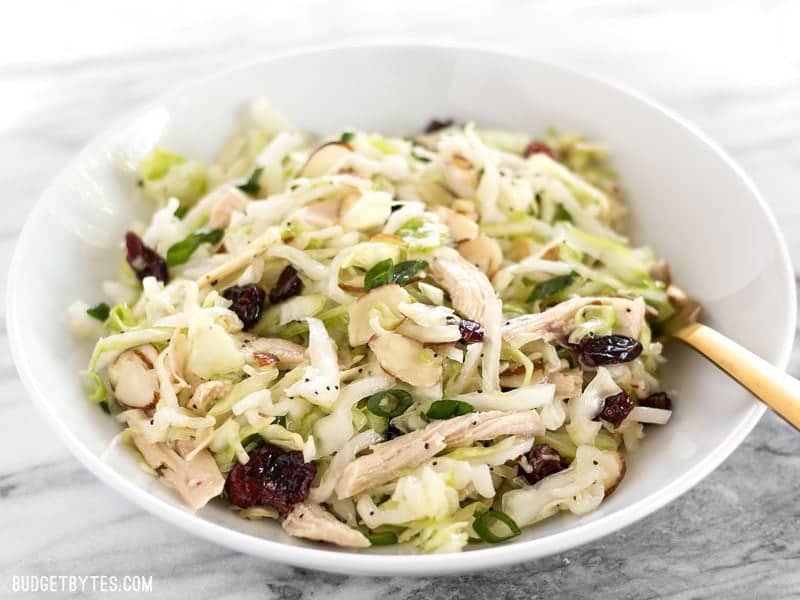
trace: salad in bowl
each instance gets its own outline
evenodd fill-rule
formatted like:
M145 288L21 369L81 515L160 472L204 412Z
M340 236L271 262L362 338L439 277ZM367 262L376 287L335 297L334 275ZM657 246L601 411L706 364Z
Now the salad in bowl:
M122 426L114 443L128 445L146 469L195 509L220 500L247 519L278 519L290 535L351 548L400 543L425 552L454 552L476 542L498 543L563 510L582 515L596 509L624 481L626 452L635 451L648 425L666 425L673 404L660 382L661 345L652 334L671 313L668 267L647 248L632 247L624 234L625 204L605 147L574 134L549 131L542 135L480 128L480 124L438 121L403 138L350 129L321 140L296 129L265 100L258 100L211 165L158 147L132 168L141 201L153 206L149 222L132 222L125 237L120 277L69 307L69 321L76 334L97 340L84 375L89 397Z

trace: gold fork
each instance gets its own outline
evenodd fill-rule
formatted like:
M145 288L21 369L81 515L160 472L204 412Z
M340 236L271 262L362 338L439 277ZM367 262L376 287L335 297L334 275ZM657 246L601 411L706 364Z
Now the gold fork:
M676 338L691 347L710 360L778 414L795 428L800 430L800 381L751 352L712 328L697 322L702 306L674 285L669 286L668 293L677 313L667 321L662 332L665 338Z

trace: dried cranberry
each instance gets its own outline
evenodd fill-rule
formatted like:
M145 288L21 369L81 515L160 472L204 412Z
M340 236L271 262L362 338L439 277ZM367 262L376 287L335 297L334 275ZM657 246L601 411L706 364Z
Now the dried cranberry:
M632 338L620 335L609 335L607 336L587 336L581 339L577 346L577 350L584 365L591 367L632 361L640 355L643 349L641 343Z
M232 504L244 508L259 505L271 506L283 514L290 512L295 504L305 501L308 496L311 484L316 474L316 466L312 463L305 463L301 451L286 451L269 443L249 451L249 461L245 464L236 464L227 476L226 491Z
M672 410L672 403L670 397L664 392L658 392L638 401L640 406L655 408L665 410Z
M485 332L484 327L479 322L467 319L463 319L459 325L459 329L461 336L461 341L466 344L481 342L483 341Z
M433 133L442 129L444 129L453 125L454 121L453 119L445 119L441 120L437 119L432 119L425 128L424 133Z
M634 407L633 403L629 395L624 391L606 398L600 412L599 417L612 424L615 428L619 427Z
M126 261L135 272L139 280L143 280L145 277L152 276L162 282L166 283L169 277L167 265L165 259L152 249L145 245L141 238L136 234L130 231L125 234L126 250Z
M558 161L559 157L554 149L546 143L538 141L533 141L527 145L523 152L523 156L526 158L538 153L542 153L547 155L554 160Z
M523 475L529 483L534 484L546 477L562 470L568 466L559 454L551 447L545 444L536 444L531 449L527 455L527 460L532 470L530 473L523 469Z
M299 294L302 290L303 285L297 271L293 266L289 265L283 269L275 285L271 290L269 294L269 299L271 304L276 304Z
M257 324L261 316L263 306L266 296L266 292L254 283L242 286L233 286L225 289L222 294L226 299L233 301L230 308L239 318L242 321L244 330L248 330Z

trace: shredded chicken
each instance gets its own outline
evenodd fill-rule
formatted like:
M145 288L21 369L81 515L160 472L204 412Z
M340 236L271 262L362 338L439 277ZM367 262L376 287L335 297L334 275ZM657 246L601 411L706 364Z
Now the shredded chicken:
M150 467L159 472L162 480L175 489L188 506L195 510L204 506L213 498L222 493L225 481L214 458L208 450L202 450L190 460L186 460L174 450L164 443L149 443L141 436L133 434L131 439ZM178 448L185 456L190 451L193 444L178 444Z
M474 265L489 278L492 278L499 268L503 260L503 256L501 248L496 240L484 234L480 234L476 238L458 243L458 252L468 261Z
M195 389L187 405L192 410L202 413L206 413L211 406L229 393L233 386L232 382L213 380L199 384Z
M451 248L441 248L433 254L431 265L431 275L450 295L453 306L462 316L481 323L487 332L484 341L481 377L484 390L488 392L499 391L499 363L501 347L501 340L498 334L502 318L502 305L486 275Z
M419 466L445 448L446 444L443 435L436 433L430 433L427 428L410 433L372 447L372 453L358 458L346 467L336 487L336 494L341 499L350 497L363 491L396 478L401 471Z
M297 537L330 543L343 547L356 548L370 547L370 542L361 532L348 526L318 504L314 503L300 503L295 506L291 512L287 514L282 524L283 529L289 534Z
M496 299L494 288L484 274L476 267L450 248L441 248L434 252L430 267L431 277L447 291L451 298L454 309L467 319L483 323L487 303L494 303Z
M540 435L545 432L538 414L534 411L515 412L493 411L486 411L473 413L437 422L427 426L423 431L428 430L444 437L445 444L449 447L469 445L477 441L492 440L505 435L530 436Z
M551 383L555 384L555 399L568 399L580 396L583 384L583 375L579 369L572 369L574 370L558 372L550 374L547 378Z
M474 413L432 423L422 429L373 446L372 453L358 458L348 465L337 485L336 492L340 499L347 498L396 478L403 471L417 467L447 447L463 446L478 441L495 439L506 435L535 436L544 432L539 415L535 411L519 412L488 411Z
M607 305L613 307L617 318L615 332L637 339L644 323L646 307L642 298L631 300L623 298L580 297L562 302L541 313L524 315L505 322L502 331L503 339L514 348L518 348L529 342L541 339L548 342L566 338L574 327L574 318L581 308L591 305Z

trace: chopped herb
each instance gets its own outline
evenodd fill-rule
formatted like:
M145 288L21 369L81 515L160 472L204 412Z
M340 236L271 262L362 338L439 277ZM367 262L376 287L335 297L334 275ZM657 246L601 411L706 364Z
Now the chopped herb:
M355 133L350 131L347 131L342 133L340 140L342 143L349 144L355 139Z
M571 223L575 221L574 220L571 214L566 210L562 204L559 204L552 222L566 221Z
M407 261L402 261L395 266L392 273L392 282L402 286L406 285L416 273L425 269L428 267L427 261L421 260L411 260Z
M370 412L380 417L389 418L393 418L402 414L410 407L413 402L411 395L406 391L398 389L393 389L380 392L367 397L367 407Z
M369 291L377 287L390 283L392 277L393 267L393 261L390 259L386 259L377 263L371 268L367 272L365 276L365 290Z
M473 523L473 528L480 538L489 543L498 543L506 541L520 535L521 531L519 527L513 519L505 513L501 511L489 510L476 517ZM498 535L492 531L491 527L499 522L504 524L509 532L507 535Z
M264 167L256 167L248 179L244 184L236 186L238 189L250 195L257 195L260 191L260 185L259 181Z
M99 407L107 414L111 414L109 406L107 402L106 401L102 401L98 403Z
M378 533L368 534L367 536L372 546L380 546L393 545L398 543L398 537L396 533L387 531Z
M365 280L365 288L367 292L376 287L390 283L395 283L401 286L408 284L414 275L420 271L428 267L428 263L423 260L417 260L403 261L394 266L391 259L387 259L376 264L366 273Z
M188 211L188 207L181 205L175 211L173 215L179 219L183 219L183 218L186 214Z
M527 300L530 303L549 298L568 287L574 282L577 275L573 272L566 275L555 277L538 283L533 289Z
M166 256L166 261L168 266L174 266L186 263L192 255L202 243L216 244L221 240L224 234L224 229L199 229L189 235L181 241L174 244L168 249Z
M258 433L253 433L245 438L242 442L242 446L248 451L254 448L263 444L264 438Z
M457 416L468 414L474 411L474 407L470 404L466 402L455 400L439 400L433 402L425 415L430 419L446 419Z
M427 163L431 162L431 159L427 157L418 154L412 151L411 156L416 160L422 162Z
M86 312L88 315L102 322L106 321L108 319L110 312L110 308L108 304L101 302L87 309Z

